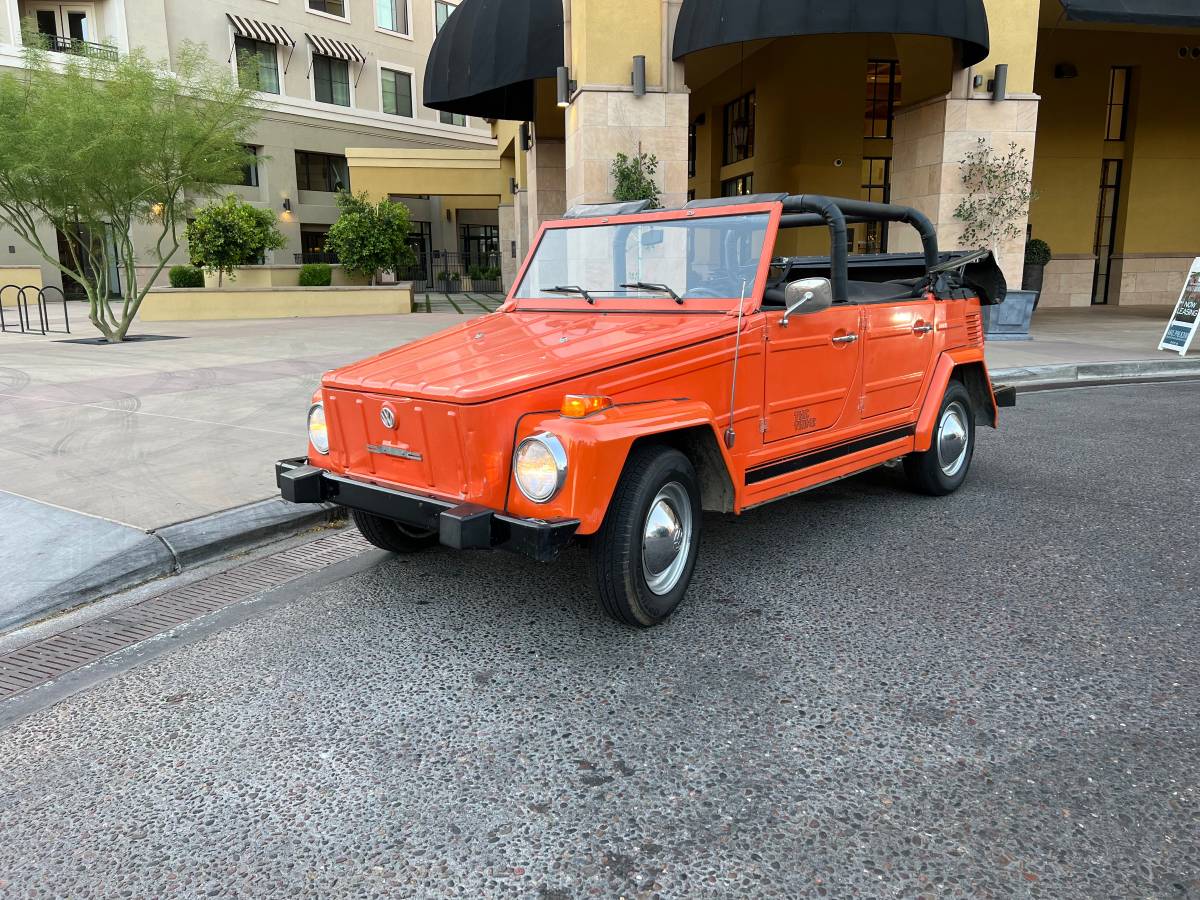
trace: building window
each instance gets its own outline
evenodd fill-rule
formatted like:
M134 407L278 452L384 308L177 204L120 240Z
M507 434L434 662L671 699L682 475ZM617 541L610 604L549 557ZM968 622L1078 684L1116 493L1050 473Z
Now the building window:
M295 154L298 189L303 190L331 192L350 189L347 159L342 156L296 150Z
M445 24L447 20L456 8L457 4L443 0L434 0L435 27L435 31L439 32Z
M247 154L254 157L253 161L248 161L242 170L242 176L241 185L248 187L258 187L260 183L259 179L258 162L257 158L258 152L258 147L247 145L243 147Z
M337 255L325 249L325 243L328 233L328 226L322 225L305 225L301 224L301 263L325 263L336 264L338 260Z
M721 182L721 197L733 197L746 196L753 193L753 173L746 173L748 174L725 180Z
M346 18L345 0L307 0L307 8L311 10L324 13L342 18Z
M383 112L393 115L412 117L413 113L412 88L412 77L410 73L383 68L381 72L382 90L382 104Z
M275 44L244 37L239 35L235 39L235 50L237 57L237 69L239 82L242 87L266 93L280 94L280 88L277 51Z
M751 92L727 104L724 109L724 141L723 164L728 165L754 156L755 122L755 113L756 109L755 92Z
M446 112L448 111L439 111L439 121L443 124L451 125L461 127L465 127L467 123L466 116L461 114Z
M1107 107L1106 130L1106 140L1120 141L1126 139L1127 117L1130 91L1131 71L1130 67L1111 67Z
M314 53L312 75L314 82L315 99L320 102L347 107L351 105L350 92L349 67L347 61Z
M1102 161L1101 179L1094 240L1094 253L1096 258L1091 301L1095 306L1108 303L1109 284L1112 273L1112 259L1117 241L1117 231L1123 161L1119 159L1107 159Z
M499 254L499 238L498 225L463 225L459 227L461 251L469 264L486 264L493 257Z
M872 202L887 203L890 197L890 158L864 158L862 162L862 176L860 199ZM862 233L863 237L861 241L856 242L855 252L872 253L883 253L887 251L887 241L888 231L886 222L869 222L864 225Z
M407 18L407 0L376 0L376 18L378 27L405 35L409 34L409 28Z
M695 121L689 122L688 133L688 159L687 172L688 178L696 177L697 129L697 125Z
M895 110L901 99L901 76L898 62L894 60L870 60L867 65L866 88L866 102L864 136L870 138L892 138Z

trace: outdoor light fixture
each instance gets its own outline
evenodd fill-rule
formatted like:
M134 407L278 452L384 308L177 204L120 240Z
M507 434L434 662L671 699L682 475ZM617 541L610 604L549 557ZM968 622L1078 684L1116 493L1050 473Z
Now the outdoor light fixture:
M1067 62L1054 64L1053 77L1058 80L1064 80L1073 79L1078 76L1078 69L1074 64Z
M515 195L519 191L519 186L517 181L515 177L510 177L510 192Z
M746 154L749 142L749 119L745 114L741 114L736 117L731 124L731 135L734 146L736 147L740 154Z
M1000 102L1006 99L1006 87L1008 64L996 64L992 86L992 95L993 102Z
M557 67L557 105L561 108L567 108L570 104L571 97L577 87L576 82L570 79L570 75L568 67L564 66Z
M533 147L532 132L530 123L524 122L520 124L519 135L520 146L523 151L528 152Z
M633 58L633 67L631 77L631 82L633 86L633 93L635 97L643 97L646 93L646 60L644 55L635 55Z
M282 210L286 212L291 212L291 203L289 198L284 198L282 204Z

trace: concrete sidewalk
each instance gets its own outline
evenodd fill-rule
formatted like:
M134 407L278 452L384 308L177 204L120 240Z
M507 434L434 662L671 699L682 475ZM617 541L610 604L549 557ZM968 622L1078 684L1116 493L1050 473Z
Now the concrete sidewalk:
M295 525L301 510L276 499L272 462L305 450L305 410L323 371L464 321L462 315L433 313L401 317L359 317L138 325L136 331L164 337L119 345L83 345L66 339L92 338L85 321L80 335L0 335L0 509L5 517L0 537L0 574L6 586L0 601L0 629L36 614L158 575L238 544L239 540ZM1043 383L1048 379L1077 380L1090 364L1119 362L1117 374L1149 366L1184 366L1200 373L1200 361L1154 350L1170 311L1166 309L1039 310L1031 342L990 342L987 351L994 378L1012 383Z

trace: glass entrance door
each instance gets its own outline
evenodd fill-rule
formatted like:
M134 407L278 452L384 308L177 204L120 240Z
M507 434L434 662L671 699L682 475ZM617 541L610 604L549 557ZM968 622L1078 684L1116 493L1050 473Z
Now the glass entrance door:
M31 3L27 8L35 20L38 32L48 38L49 49L61 52L71 52L72 47L78 44L96 41L94 23L94 9L92 4L85 3L81 4Z
M1107 304L1111 269L1111 262L1116 240L1122 160L1118 159L1107 159L1102 161L1102 168L1094 243L1094 252L1096 259L1091 301L1093 305Z

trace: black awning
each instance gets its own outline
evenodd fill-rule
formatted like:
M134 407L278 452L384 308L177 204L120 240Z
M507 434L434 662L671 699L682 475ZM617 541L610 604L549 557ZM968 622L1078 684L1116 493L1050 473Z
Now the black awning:
M1150 25L1200 28L1200 3L1195 0L1060 0L1068 20L1089 22Z
M564 59L562 0L462 0L436 37L427 60L423 88L423 103L433 109L485 118L524 121L534 119L535 102L534 81L555 76Z
M341 59L351 62L357 62L365 65L366 57L360 49L352 43L326 37L310 33L305 34L318 54Z
M296 42L284 27L238 15L227 13L228 18L238 36L289 47L295 47Z
M745 41L803 35L885 33L938 36L956 40L962 44L964 65L974 65L988 56L989 35L983 0L811 0L684 0L675 31L673 54L676 60L698 50Z

